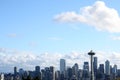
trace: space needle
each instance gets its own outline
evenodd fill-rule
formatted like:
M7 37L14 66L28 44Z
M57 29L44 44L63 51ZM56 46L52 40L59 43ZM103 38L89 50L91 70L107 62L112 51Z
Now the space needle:
M91 67L91 71L90 80L94 80L94 76L93 65L93 55L95 55L95 53L91 50L92 51L88 52L88 54L90 57Z

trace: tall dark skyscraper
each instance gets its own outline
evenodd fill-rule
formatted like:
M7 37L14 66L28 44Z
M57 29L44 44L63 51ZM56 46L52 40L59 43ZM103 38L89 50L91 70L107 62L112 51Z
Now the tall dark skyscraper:
M50 78L51 80L55 80L55 75L54 77L55 73L55 70L53 66L50 66L50 76L51 74Z
M104 74L104 64L100 64L99 67L99 72L103 74Z
M41 80L41 77L40 66L36 66L35 69L34 75L34 79L37 80L35 79Z
M67 70L67 76L68 80L70 80L73 74L73 69L70 67L68 67Z
M89 62L84 62L83 69L84 70L90 71L89 70Z
M97 61L97 57L94 57L93 65L94 73L95 77L97 72L97 68L98 62Z
M63 74L64 74L64 72L66 69L66 64L65 59L60 59L60 73Z
M40 66L36 66L35 69L36 72L40 72Z
M14 67L14 75L18 74L17 73L17 67Z
M50 80L51 78L50 68L49 67L45 67L45 79L43 80Z

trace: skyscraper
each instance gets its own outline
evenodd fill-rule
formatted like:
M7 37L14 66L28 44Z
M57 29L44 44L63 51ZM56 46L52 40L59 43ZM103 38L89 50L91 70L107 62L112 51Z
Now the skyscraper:
M65 59L60 59L60 73L63 74L64 74L65 70L66 70L66 66Z
M60 71L55 71L55 80L60 80Z
M98 65L97 61L97 57L94 57L93 65L94 73L95 77L96 76L97 70L97 65Z
M117 71L117 65L114 65L113 68L113 73L115 73L116 75Z
M84 62L82 75L83 80L87 80L88 79L89 80L90 75L89 74L89 62Z
M50 72L50 68L49 67L45 67L45 79L43 80L50 80L51 77Z
M115 79L117 75L117 65L114 65L113 68L112 73L114 76Z
M106 75L110 75L110 63L107 59L105 62L105 73Z
M99 70L103 75L104 73L104 64L100 64L99 66Z
M36 72L40 72L40 66L36 66L35 69Z
M17 73L17 67L14 67L14 75L18 74Z
M79 68L77 63L76 62L72 68L72 72L74 76L74 77L78 78L78 70Z
M36 80L41 80L41 77L40 66L36 66L35 68L34 77L35 80L38 79Z
M50 78L51 80L55 80L55 70L53 66L50 66L50 76L51 74Z
M89 63L88 62L84 62L83 69L84 70L90 71L89 70Z
M70 80L73 74L73 71L71 67L68 67L67 70L67 79Z
M99 68L97 72L96 79L94 80L105 80L104 68L104 64L99 64Z

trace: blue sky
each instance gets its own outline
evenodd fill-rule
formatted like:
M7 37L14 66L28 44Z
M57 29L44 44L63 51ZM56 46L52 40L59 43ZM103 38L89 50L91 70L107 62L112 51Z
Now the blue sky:
M42 65L42 61L38 59L35 55L39 55L40 59L42 54L44 58L44 59L49 61L49 59L51 59L51 64L53 59L49 58L49 56L55 55L52 53L61 53L54 56L56 57L56 61L58 61L58 58L62 58L62 55L68 54L72 52L75 54L69 54L75 56L80 54L76 54L76 52L81 52L85 53L93 49L93 51L101 51L104 53L111 52L119 52L114 55L115 56L117 60L118 59L116 55L120 56L119 55L120 49L119 51L120 39L120 19L119 15L120 13L119 4L120 0L65 0L54 0L50 1L46 0L34 0L36 1L30 0L1 0L0 3L0 56L1 54L0 60L7 59L0 63L1 64L0 68L1 70L4 65L5 69L9 70L8 65L15 66L24 63L26 64L21 67L25 67L28 63L30 66L32 62L33 63L37 61L41 61L41 65ZM22 57L20 55L20 54L23 56L23 61L22 59L20 60L16 58ZM25 60L27 56L29 59ZM34 64L32 65L34 66L38 63ZM14 54L9 54L10 52ZM111 57L108 56L110 60ZM33 53L31 56L31 52ZM45 53L44 55L41 53ZM78 61L82 59L80 57L80 59ZM44 62L47 64L49 63ZM33 62L30 61L33 60ZM55 63L56 66L56 62L53 63ZM26 53L25 55L23 54ZM13 57L16 56L18 57ZM114 64L114 59L113 62Z
M72 51L86 51L91 49L95 50L110 51L119 51L120 40L113 40L112 41L111 36L119 36L119 33L110 33L106 31L99 31L90 25L82 23L60 23L54 20L54 16L63 12L72 11L79 13L81 8L92 5L98 0L94 0L84 1L86 0L80 1L76 0L76 1L69 0L51 1L46 0L42 1L38 0L33 1L31 0L1 0L0 3L0 11L1 11L0 15L0 19L1 35L0 33L1 38L0 43L0 47L9 48L20 50L25 51L23 50L32 51L37 53L50 52L59 52L64 53ZM113 8L118 11L118 15L120 13L119 8L119 1L107 0L103 0L107 7Z

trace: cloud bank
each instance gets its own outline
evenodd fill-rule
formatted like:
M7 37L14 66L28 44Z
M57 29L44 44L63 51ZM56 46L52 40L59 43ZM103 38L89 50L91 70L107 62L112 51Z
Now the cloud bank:
M58 22L63 22L74 23L78 22L77 23L81 22L79 23L84 23L90 25L94 27L98 30L103 31L107 31L112 33L116 33L120 32L120 25L119 27L120 23L120 17L117 11L118 10L116 10L112 8L107 7L105 3L102 1L96 1L93 5L89 6L88 6L81 8L80 13L78 13L74 11L62 12L62 13L55 16L54 15L54 20Z
M84 60L85 61L89 61L89 57L90 58L87 54L87 53L76 52L72 52L68 54L56 53L52 53L54 54L48 53L36 54L29 52L12 51L10 51L14 53L9 53L9 50L7 49L0 48L0 71L3 72L11 72L13 71L13 67L16 66L17 66L19 70L19 68L24 68L26 70L34 70L34 67L38 65L39 66L42 68L50 66L53 66L57 69L59 69L59 62L61 58L66 59L66 62L67 66L72 66L76 63L78 63L79 66L82 70ZM116 64L117 64L120 69L120 58L119 60L120 54L118 53L114 53L116 52L111 53L103 52L98 51L97 53L96 51L96 55L98 58L98 63L103 63L103 65L106 60L109 60L111 65Z

